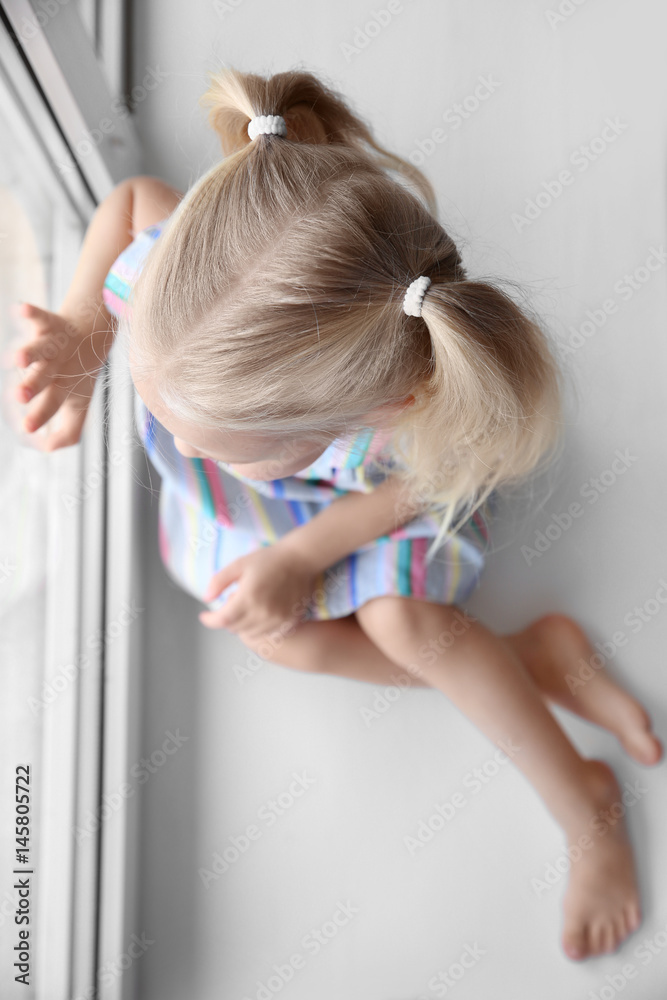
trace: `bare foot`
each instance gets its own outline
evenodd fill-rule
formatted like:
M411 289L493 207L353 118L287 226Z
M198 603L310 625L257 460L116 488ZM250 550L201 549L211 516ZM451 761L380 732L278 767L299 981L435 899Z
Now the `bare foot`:
M608 730L617 737L629 755L643 765L654 765L661 759L663 751L662 745L652 732L650 718L641 704L609 676L603 665L595 666L601 658L579 625L570 617L559 614L550 614L538 619L521 632L501 636L517 653L543 695L549 700Z
M615 951L627 936L639 927L641 920L639 897L632 851L622 814L616 819L617 810L613 810L614 803L622 803L621 791L611 768L602 761L590 760L585 764L593 802L593 813L579 828L568 830L568 845L582 844L582 835L587 835L589 845L571 865L569 882L564 899L563 949L569 958L578 960L605 952Z

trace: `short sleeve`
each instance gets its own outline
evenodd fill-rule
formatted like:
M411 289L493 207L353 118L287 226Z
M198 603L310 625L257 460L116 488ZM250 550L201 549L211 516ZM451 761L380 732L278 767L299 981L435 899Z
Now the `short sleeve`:
M388 432L370 428L363 428L358 431L334 440L316 461L296 474L299 478L310 479L329 479L339 472L371 465L385 447L390 436Z
M129 305L129 299L132 288L140 273L149 252L162 232L167 220L164 220L139 232L133 241L121 253L114 262L105 279L102 292L103 302L111 314L119 318L124 314Z

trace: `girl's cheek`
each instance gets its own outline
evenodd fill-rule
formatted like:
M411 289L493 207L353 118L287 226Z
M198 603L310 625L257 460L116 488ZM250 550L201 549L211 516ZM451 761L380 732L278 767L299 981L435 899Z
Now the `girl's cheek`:
M230 464L229 468L233 471L249 479L263 480L267 481L271 479L281 478L283 474L278 470L261 467L235 466Z

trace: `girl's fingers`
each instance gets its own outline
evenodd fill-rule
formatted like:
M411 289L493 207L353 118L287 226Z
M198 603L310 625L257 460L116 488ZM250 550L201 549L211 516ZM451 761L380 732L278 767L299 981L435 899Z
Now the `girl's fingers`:
M12 311L14 316L21 319L27 319L34 323L37 328L41 330L51 325L53 321L53 314L50 312L30 303L24 302L13 304Z
M26 374L23 380L16 388L16 394L19 401L26 402L33 398L53 381L51 374L46 369L46 365L37 365Z
M241 559L244 557L239 557L217 572L212 576L206 589L203 599L209 601L215 598L241 575Z
M241 628L247 616L243 610L236 610L234 606L230 607L231 597L224 605L212 611L206 611L201 613L199 617L200 621L204 624L208 624L214 627L221 627L234 632Z
M87 410L74 411L76 410L69 410L67 414L67 418L62 422L62 426L47 437L43 444L44 451L52 451L59 448L70 446L76 444L80 441Z
M34 400L24 416L23 425L26 431L30 433L37 430L53 416L59 408L62 402L60 395L54 388L53 385L48 385Z
M27 368L31 365L36 364L44 366L48 365L58 357L61 352L59 347L48 337L53 331L50 325L42 330L32 330L33 339L16 347L12 354L12 363L19 368Z
M25 385L17 385L14 391L16 400L20 403L27 403L33 398L34 394L32 389Z
M246 637L249 641L254 641L264 637L268 637L272 630L271 625L265 625L253 629L243 630L240 632L238 637L242 639L243 642Z
M223 627L234 632L242 628L247 616L243 611L238 611L230 610L225 605L215 611Z
M39 345L35 341L27 344L23 344L14 351L13 360L15 365L20 368L26 368L36 362L43 360L43 356Z
M232 622L225 622L224 627L234 631L239 637L244 636L251 640L254 640L266 637L275 629L279 628L282 623L271 619L262 619L250 613Z
M225 617L223 620L222 609L218 609L214 611L205 611L200 613L198 617L200 622L205 626L211 628L223 628L228 629L229 625Z
M13 363L19 368L27 368L33 365L45 367L51 364L61 353L60 348L48 337L44 336L21 345L15 349L12 357Z

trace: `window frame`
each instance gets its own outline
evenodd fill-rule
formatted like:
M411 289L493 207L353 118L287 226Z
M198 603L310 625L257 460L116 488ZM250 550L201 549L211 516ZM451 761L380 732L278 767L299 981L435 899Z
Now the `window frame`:
M135 798L98 827L95 835L77 842L73 832L91 812L99 817L104 800L126 780L131 764L139 758L141 619L95 651L89 637L104 634L125 601L143 606L137 538L137 456L132 389L113 347L105 368L106 380L96 388L80 445L49 454L48 537L73 553L67 573L58 565L58 588L51 587L47 600L45 682L61 672L64 664L86 663L43 718L42 753L38 766L41 789L41 845L35 905L33 978L37 1000L98 996L100 1000L127 1000L135 994L135 967L108 983L98 970L123 954L135 925L137 906L138 805ZM97 127L126 76L121 64L125 35L124 3L105 16L95 33L104 49L101 65L75 4L63 5L49 17L37 0L1 0L0 5L0 97L13 126L21 129L35 166L53 190L55 202L69 203L81 225L80 231L65 223L64 210L56 232L61 260L77 258L81 239L97 205L118 181L141 172L140 146L130 115L117 121L113 132L83 154L82 137ZM101 479L75 511L65 511L62 494ZM67 291L68 275L55 272L52 283L55 309ZM47 555L49 581L54 579L57 556L52 544Z

